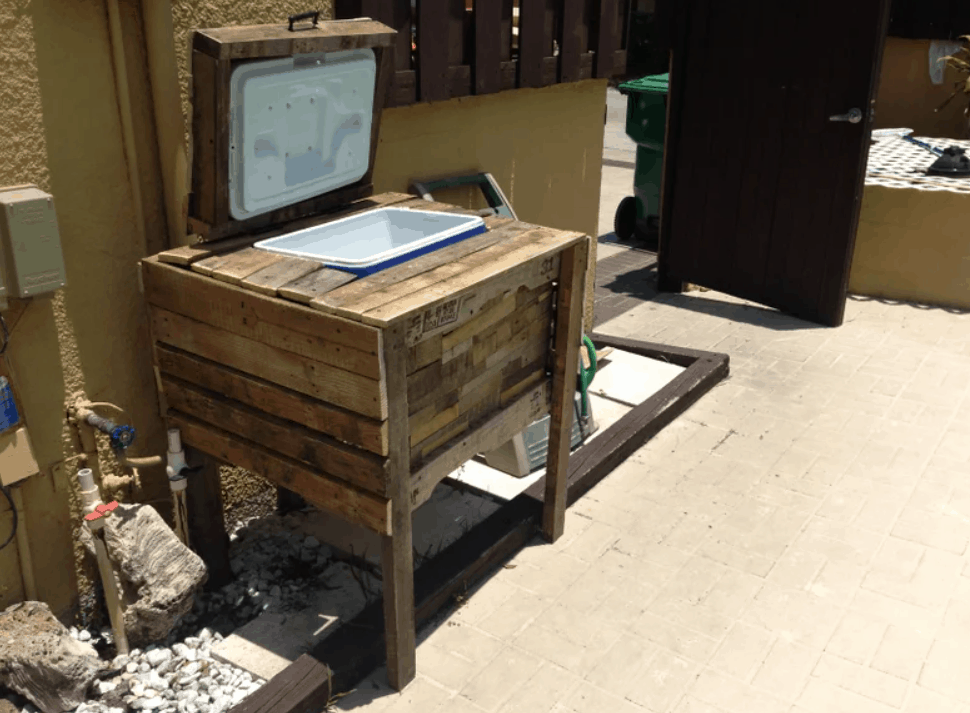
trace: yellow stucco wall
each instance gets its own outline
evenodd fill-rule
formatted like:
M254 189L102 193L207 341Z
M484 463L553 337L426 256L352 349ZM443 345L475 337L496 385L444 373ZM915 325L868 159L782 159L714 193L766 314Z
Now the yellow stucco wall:
M967 235L966 223L970 208L970 196L946 191L924 191L876 186L865 186L849 284L849 292L886 298L970 309L970 240Z
M28 4L0 3L0 22L5 30L0 59L0 186L33 182L54 195L69 285L53 297L30 301L13 331L8 358L41 473L21 485L28 512L26 524L39 597L66 619L93 573L81 567L77 542L76 460L64 419L65 408L79 395L124 406L139 434L134 455L159 454L165 451L164 426L158 412L144 308L137 286L136 260L165 247L168 231L164 189L182 182L161 180L164 166L180 166L175 146L157 146L159 116L169 137L179 117L155 107L150 68L169 66L177 82L186 134L190 112L188 45L191 28L279 21L306 8L297 0L175 0L170 6L173 43L160 41L157 23L145 31L144 18L160 18L160 0L118 0L114 11L111 0L68 4L37 0ZM377 190L405 190L410 178L482 170L493 172L523 220L596 234L606 81L591 82L390 110L386 113L375 172ZM237 469L228 469L222 485L229 509L266 494L267 483ZM24 597L15 545L0 551L0 610ZM142 490L132 493L135 500L152 503L168 516L168 488L161 468L142 472ZM4 499L0 498L0 538L5 538L13 520ZM107 453L101 464L106 472L120 474ZM330 2L320 8L329 17Z
M954 90L954 83L967 77L946 67L943 85L933 85L930 76L929 40L913 40L889 37L885 46L875 108L875 128L912 128L917 136L932 136L954 138L966 138L967 118L962 114L968 103L966 96L958 97L939 113L934 112Z

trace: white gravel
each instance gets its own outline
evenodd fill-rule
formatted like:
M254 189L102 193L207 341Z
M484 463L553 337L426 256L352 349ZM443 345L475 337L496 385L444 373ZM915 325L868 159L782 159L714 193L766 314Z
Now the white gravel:
M224 713L266 683L248 672L212 658L210 647L224 637L216 628L222 628L227 634L266 610L290 611L305 607L309 595L332 562L331 549L314 538L292 531L299 518L272 515L245 523L231 537L231 563L236 579L215 593L197 593L193 610L185 616L168 640L105 662L105 668L115 673L93 683L90 700L75 709L75 713L126 713L118 704L118 698L132 710L162 713ZM112 631L106 628L97 631L71 627L71 637L105 648L112 643ZM22 713L41 713L29 701L22 709Z

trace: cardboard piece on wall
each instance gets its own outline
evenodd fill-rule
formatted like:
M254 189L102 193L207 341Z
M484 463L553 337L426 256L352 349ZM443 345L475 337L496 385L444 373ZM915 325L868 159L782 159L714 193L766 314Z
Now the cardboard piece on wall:
M15 483L38 473L39 469L31 447L26 428L22 427L0 436L0 483L5 486Z

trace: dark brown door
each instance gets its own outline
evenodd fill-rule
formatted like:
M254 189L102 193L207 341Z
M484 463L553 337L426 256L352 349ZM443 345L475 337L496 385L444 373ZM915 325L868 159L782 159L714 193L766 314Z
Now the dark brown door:
M660 289L677 290L682 282L697 284L777 308L808 320L832 326L841 325L868 150L871 112L888 17L888 0L682 0L672 5L672 60L659 265ZM859 122L831 119L855 109L863 115Z

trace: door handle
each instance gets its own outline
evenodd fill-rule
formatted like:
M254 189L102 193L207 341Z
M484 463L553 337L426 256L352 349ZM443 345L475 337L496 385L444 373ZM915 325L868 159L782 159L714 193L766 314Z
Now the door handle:
M852 108L847 113L829 116L829 121L836 122L846 122L854 124L860 123L863 118L863 112L858 108Z

